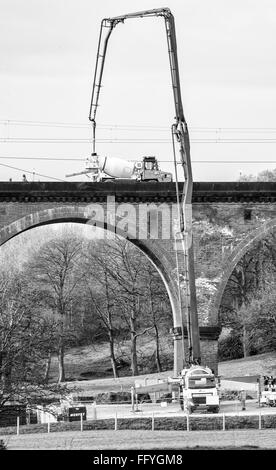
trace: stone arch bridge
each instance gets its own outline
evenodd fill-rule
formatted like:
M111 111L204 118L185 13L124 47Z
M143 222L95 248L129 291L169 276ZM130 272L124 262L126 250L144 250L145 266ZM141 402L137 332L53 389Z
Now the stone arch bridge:
M177 215L175 183L107 182L102 183L80 182L0 182L0 245L26 230L39 226L54 223L77 222L103 228L112 233L117 233L126 237L143 251L153 263L164 281L170 299L173 314L174 362L174 372L176 375L183 366L183 347L181 339L182 318L179 305L176 263L176 248L174 238L175 222ZM263 237L276 226L276 183L206 183L198 182L194 184L192 203L193 229L196 282L200 287L200 296L198 300L198 307L202 362L217 371L217 342L220 331L218 313L223 292L230 275L237 263L255 241Z

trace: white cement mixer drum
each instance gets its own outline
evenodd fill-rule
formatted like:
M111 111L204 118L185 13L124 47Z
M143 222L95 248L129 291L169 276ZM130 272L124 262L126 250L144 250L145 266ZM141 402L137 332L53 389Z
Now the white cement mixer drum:
M98 157L99 159L99 163L101 171L102 171L108 175L117 178L129 178L133 175L134 169L134 163L119 158L103 157Z

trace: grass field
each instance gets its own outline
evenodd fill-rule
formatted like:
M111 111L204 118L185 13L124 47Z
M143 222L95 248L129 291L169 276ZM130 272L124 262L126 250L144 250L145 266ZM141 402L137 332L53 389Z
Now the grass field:
M270 352L268 353L260 354L246 358L233 360L231 361L220 362L218 367L219 375L226 377L240 376L249 375L276 375L276 352Z
M162 451L172 449L202 448L211 449L228 449L226 448L239 449L245 448L252 449L276 449L276 430L262 430L208 431L150 431L142 430L140 431L94 431L57 433L14 436L3 437L8 450L48 450L52 449L59 450L101 450L110 449L114 450L147 449L162 449Z

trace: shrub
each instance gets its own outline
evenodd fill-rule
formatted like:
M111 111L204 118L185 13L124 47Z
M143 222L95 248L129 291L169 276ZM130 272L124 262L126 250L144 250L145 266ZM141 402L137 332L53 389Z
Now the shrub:
M232 330L230 334L222 339L218 341L218 357L220 361L236 359L242 358L243 356L243 349L241 341L240 336L238 333L233 330Z
M7 450L7 448L4 441L1 439L0 440L0 450Z

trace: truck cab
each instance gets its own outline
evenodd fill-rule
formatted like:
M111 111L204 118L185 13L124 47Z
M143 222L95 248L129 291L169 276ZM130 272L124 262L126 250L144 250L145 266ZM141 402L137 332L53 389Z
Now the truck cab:
M219 411L219 394L215 376L208 367L196 366L191 366L189 369L182 369L180 383L180 393L181 407L185 410L191 412L197 409L204 409L215 413Z
M168 172L164 172L159 169L158 161L155 156L144 156L142 162L136 162L135 167L136 174L137 180L143 181L160 182L172 182L172 174Z

